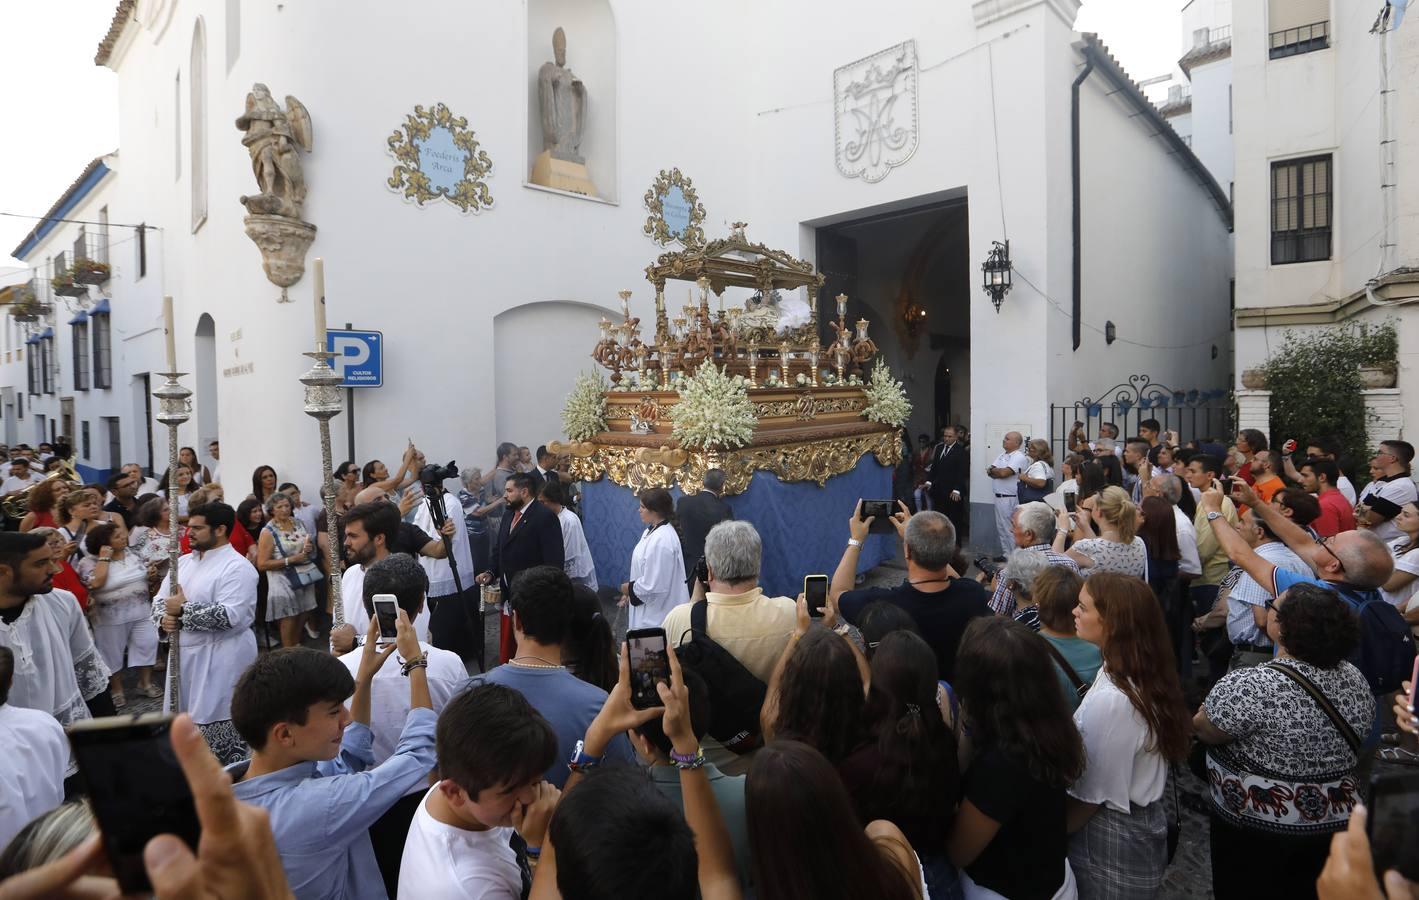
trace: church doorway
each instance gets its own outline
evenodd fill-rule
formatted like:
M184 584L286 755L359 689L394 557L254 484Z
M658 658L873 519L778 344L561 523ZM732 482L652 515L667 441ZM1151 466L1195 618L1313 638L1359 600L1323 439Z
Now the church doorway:
M818 307L825 346L836 334L827 324L835 313L835 295L848 294L847 317L850 323L865 317L871 322L871 334L893 372L903 383L914 407L908 426L914 444L921 433L935 441L946 424L970 425L970 292L974 283L969 258L967 202L963 192L920 205L886 210L867 210L809 224L816 225L817 265L826 278Z
M198 429L196 441L198 454L205 454L207 445L213 440L218 438L219 422L217 361L214 320L210 314L203 313L199 318L194 334L195 408Z

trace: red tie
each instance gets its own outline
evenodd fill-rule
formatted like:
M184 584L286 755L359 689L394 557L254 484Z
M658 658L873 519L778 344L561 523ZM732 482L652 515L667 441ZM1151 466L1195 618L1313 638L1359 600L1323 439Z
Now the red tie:
M519 509L515 514L510 527L510 531L515 529L517 526L523 513L523 510Z

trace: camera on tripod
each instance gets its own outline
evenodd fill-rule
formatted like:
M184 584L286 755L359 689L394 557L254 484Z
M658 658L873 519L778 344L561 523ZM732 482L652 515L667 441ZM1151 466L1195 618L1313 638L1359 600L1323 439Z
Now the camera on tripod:
M455 461L451 461L445 466L440 466L436 464L428 464L422 467L419 472L419 481L426 487L442 487L442 482L448 479L459 477L459 471Z

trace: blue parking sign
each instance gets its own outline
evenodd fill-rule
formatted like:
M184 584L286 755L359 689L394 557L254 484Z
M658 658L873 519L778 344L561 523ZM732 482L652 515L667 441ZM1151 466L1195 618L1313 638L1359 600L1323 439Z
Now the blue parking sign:
M333 354L332 367L341 377L341 388L382 387L382 354L383 336L381 331L347 330L328 329L327 334L327 350Z

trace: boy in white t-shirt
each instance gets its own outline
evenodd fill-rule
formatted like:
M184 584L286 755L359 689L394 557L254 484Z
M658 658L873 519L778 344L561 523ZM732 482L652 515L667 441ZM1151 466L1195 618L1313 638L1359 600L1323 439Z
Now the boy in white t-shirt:
M546 829L561 792L542 777L558 753L557 733L517 690L486 682L451 699L438 720L436 739L440 780L425 796L409 828L400 869L398 896L435 900L518 900L524 894L524 858L535 866Z
M69 745L62 726L48 712L9 705L7 701L14 674L14 655L9 648L0 645L0 734L5 735L5 752L0 754L0 847L4 846L32 820L60 805L64 799L64 780L70 757Z

